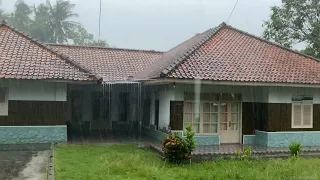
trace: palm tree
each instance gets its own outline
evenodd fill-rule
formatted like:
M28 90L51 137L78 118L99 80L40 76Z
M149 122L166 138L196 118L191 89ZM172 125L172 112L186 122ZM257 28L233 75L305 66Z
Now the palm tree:
M32 9L22 0L18 0L15 5L15 9L14 11L8 18L9 23L13 25L15 27L23 31L28 32L29 32L29 27L32 22L30 16L32 13Z
M50 41L58 43L62 43L67 42L69 37L70 37L70 33L79 23L70 20L71 18L78 17L78 14L73 12L72 10L74 9L75 5L76 4L72 4L68 1L61 0L57 0L56 4L52 6L49 0L46 3L49 8L49 14L51 18L50 25L50 27L53 32L53 36L51 40Z

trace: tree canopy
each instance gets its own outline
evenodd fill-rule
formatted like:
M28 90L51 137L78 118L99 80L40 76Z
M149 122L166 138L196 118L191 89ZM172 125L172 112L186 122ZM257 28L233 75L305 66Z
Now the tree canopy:
M106 42L102 40L96 40L93 35L86 30L82 24L72 20L79 15L73 11L76 5L71 3L67 0L57 0L55 4L51 4L49 0L44 3L39 4L31 6L27 4L22 0L17 0L15 6L14 11L10 13L7 13L0 9L0 18L8 21L12 25L18 29L30 34L30 35L39 40L46 43L72 43L76 45L104 46L109 46Z
M275 6L271 7L271 12L270 19L263 24L265 28L263 35L265 39L274 41L282 45L290 48L297 43L301 43L306 46L302 51L306 54L319 58L320 58L320 0L282 0L282 4L279 6Z

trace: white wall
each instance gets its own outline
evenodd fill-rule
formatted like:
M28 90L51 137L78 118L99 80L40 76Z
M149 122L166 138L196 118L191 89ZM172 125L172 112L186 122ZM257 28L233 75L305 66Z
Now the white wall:
M173 89L169 87L165 87L167 88L163 88L156 92L156 96L158 100L159 98L159 127L160 129L164 128L168 129L168 128L170 121L170 101L174 101L175 99L175 93Z
M184 99L184 93L187 92L195 92L199 91L202 93L234 93L241 94L243 103L244 102L268 102L268 88L259 87L239 86L231 86L211 85L188 85L178 84L180 85L176 85L175 91L176 97L180 97L178 98L182 100Z
M0 82L0 86L9 88L8 99L10 100L14 100L35 101L66 101L67 97L67 84L65 83L60 83L48 82L36 80L1 80Z
M269 87L269 91L268 102L271 103L291 103L292 101L292 96L299 95L313 96L313 103L316 104L320 104L320 89L314 88L307 88L289 87Z

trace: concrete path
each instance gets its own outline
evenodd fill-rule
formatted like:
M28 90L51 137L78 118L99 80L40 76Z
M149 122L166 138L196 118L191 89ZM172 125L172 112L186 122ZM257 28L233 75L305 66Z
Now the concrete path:
M23 171L20 171L17 178L12 178L12 180L46 180L47 176L46 170L48 161L49 151L48 149L47 151L43 151L39 152L31 158L31 159L22 170Z
M32 146L4 145L0 145L0 180L46 180L47 178L46 170L47 166L47 162L49 158L49 147L47 144L46 146L42 145L37 146L33 145Z

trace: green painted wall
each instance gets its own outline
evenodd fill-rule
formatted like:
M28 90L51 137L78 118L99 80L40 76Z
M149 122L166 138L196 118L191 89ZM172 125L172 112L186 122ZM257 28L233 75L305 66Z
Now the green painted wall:
M22 144L43 143L47 143L66 142L67 140L67 128L64 124L60 126L1 126L0 129L0 144Z

